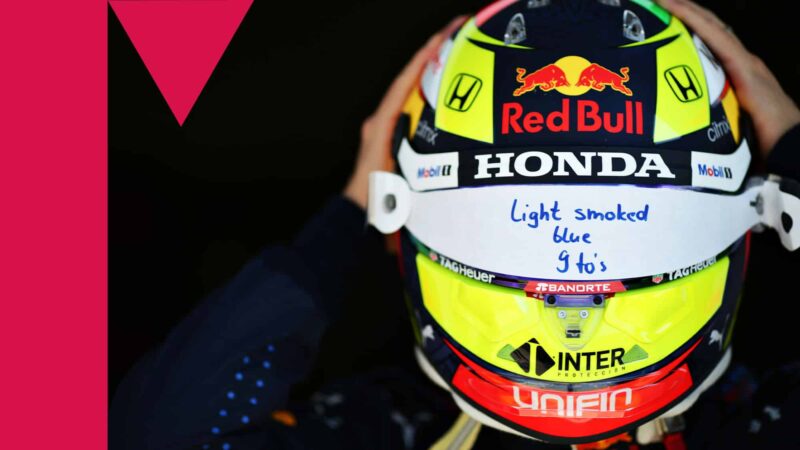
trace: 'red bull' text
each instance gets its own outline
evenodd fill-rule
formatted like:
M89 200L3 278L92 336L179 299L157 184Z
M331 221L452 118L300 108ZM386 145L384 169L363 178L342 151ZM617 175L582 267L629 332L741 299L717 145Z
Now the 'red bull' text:
M537 111L526 111L521 103L513 102L505 103L502 107L502 116L501 133L505 135L509 134L538 133L542 131L557 132L568 132L573 131L591 133L603 130L612 134L622 133L638 135L643 135L643 115L642 102L626 100L624 110L620 112L602 111L598 102L591 100L577 100L573 108L572 100L564 98L562 104L561 109L545 113Z

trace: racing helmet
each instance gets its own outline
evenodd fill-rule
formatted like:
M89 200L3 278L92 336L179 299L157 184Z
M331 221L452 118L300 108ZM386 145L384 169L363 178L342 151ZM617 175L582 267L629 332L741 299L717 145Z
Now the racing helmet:
M745 273L750 229L762 223L777 229L787 247L796 247L800 237L791 224L800 207L797 197L786 196L788 181L747 179L751 158L747 125L724 71L710 50L683 23L650 0L500 0L468 20L441 45L406 102L393 142L396 173L374 172L370 180L369 221L383 232L397 234L410 314L417 338L415 353L424 373L450 392L462 410L485 425L548 442L575 443L596 441L620 434L660 417L680 415L723 373L731 358L730 344Z

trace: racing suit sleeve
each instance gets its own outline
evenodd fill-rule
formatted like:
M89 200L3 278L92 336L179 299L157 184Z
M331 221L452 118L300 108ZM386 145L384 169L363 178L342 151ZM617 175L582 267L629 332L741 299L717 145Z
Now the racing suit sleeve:
M139 361L119 386L111 404L110 417L110 449L151 449L226 448L226 436L234 436L238 448L257 448L273 440L261 432L252 432L253 428L268 421L272 412L285 406L291 385L303 380L310 369L322 334L339 312L342 300L353 282L359 266L370 259L370 252L382 252L382 238L376 230L367 227L364 211L342 196L331 200L308 222L290 245L270 247L251 260L224 286L215 291L173 329L161 346Z
M796 125L782 136L770 153L766 162L769 173L775 174L800 181L800 125Z

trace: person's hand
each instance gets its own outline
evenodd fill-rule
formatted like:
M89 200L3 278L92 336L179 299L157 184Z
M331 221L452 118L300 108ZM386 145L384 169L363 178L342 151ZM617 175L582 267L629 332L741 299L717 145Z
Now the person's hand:
M713 51L725 69L728 75L742 107L751 116L762 155L766 157L783 134L800 122L800 111L791 98L784 92L775 76L761 59L748 51L728 26L713 13L689 0L658 0L658 3L689 26Z
M363 122L361 129L361 139L359 151L354 171L343 193L348 198L365 210L367 206L369 172L380 170L391 171L393 162L390 153L391 142L395 127L403 106L411 91L415 87L425 65L452 31L464 21L464 17L460 16L455 19L445 28L431 37L428 41L415 55L394 81L374 113Z

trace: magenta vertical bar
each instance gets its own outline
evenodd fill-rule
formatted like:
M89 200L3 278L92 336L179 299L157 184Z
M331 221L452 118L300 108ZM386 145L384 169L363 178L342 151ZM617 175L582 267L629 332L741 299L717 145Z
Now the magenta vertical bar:
M1 448L38 449L75 448L90 450L105 448L107 440L107 7L104 0L67 1L57 0L11 0L0 5L0 47L3 60L0 69L0 359L0 384L2 391Z

